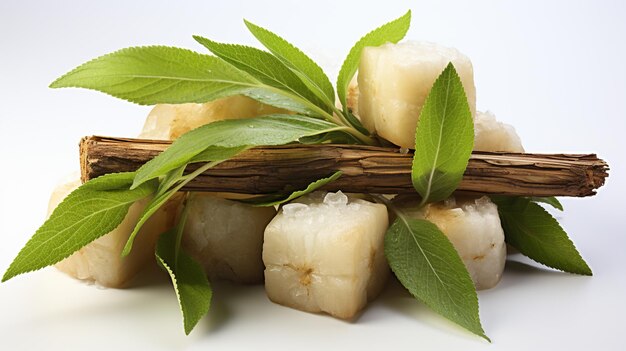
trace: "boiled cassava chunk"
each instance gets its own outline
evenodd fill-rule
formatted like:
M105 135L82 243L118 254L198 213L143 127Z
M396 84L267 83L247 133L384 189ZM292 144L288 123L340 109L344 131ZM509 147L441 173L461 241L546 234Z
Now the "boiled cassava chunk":
M359 101L358 112L363 125L369 130L399 146L411 149L415 147L415 132L419 116L424 103L435 81L451 61L459 75L465 90L472 115L474 115L476 98L472 64L470 59L455 49L428 42L404 42L397 44L388 43L378 47L366 47L362 52L358 74Z
M238 202L224 199L207 194L193 193L188 199L187 204L189 212L183 236L183 246L205 269L210 278L220 278L242 283L259 283L263 281L263 269L262 252L264 229L277 212L273 207L256 207Z
M268 296L274 302L297 309L312 312L324 312L343 319L351 318L382 290L389 273L389 269L384 256L383 246L384 236L388 226L387 208L383 205L348 197L342 193L326 193L317 192L282 207L279 213L266 228L263 249L263 260L265 264L265 285Z
M144 225L136 237L131 253L125 259L120 256L128 238L138 221L141 214L150 199L144 199L136 202L131 206L128 213L122 222L116 229L85 246L64 260L56 264L57 268L73 277L82 280L90 281L102 286L115 288L122 287L142 269L149 264L154 264L154 250L158 236L170 228L173 224L177 209L177 203L169 203L157 211ZM48 214L50 215L54 209L67 195L80 186L81 183L77 175L56 187L51 196L49 203Z
M451 198L443 202L430 204L418 210L419 201L400 198L395 199L396 205L411 217L432 221L445 234L452 243L463 261L477 289L488 289L493 287L499 282L504 268L506 257L506 250L503 233L496 205L487 197L479 198L461 198L457 199Z
M172 140L176 139L186 132L217 120L250 118L263 115L279 113L288 113L284 110L267 105L244 96L236 95L205 103L199 104L195 103L177 104L161 104L154 107L147 118L139 138L150 139Z
M524 151L520 138L517 134L513 126L497 121L494 114L490 112L482 112L478 111L476 115L474 127L475 132L474 151L488 151L493 152L497 151L510 152L518 152L523 153Z

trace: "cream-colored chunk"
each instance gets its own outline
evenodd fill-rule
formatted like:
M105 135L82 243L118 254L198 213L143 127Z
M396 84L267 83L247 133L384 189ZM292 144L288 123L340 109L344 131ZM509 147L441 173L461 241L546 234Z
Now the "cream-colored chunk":
M504 240L504 234L500 221L496 205L487 197L479 198L449 199L441 203L430 204L421 209L417 209L417 201L401 199L395 200L397 206L414 218L426 219L436 224L452 243L463 261L477 289L488 289L494 287L500 281L506 260L506 248Z
M265 228L276 214L274 207L256 207L238 202L220 198L207 194L193 193L188 200L187 204L189 213L184 231L183 246L197 261L201 263L211 278L220 278L242 283L263 283L263 272L264 268L262 257L263 236Z
M482 112L478 111L476 115L474 127L475 131L474 151L487 151L494 152L498 151L507 152L518 152L523 153L524 151L520 138L516 132L514 127L508 124L498 121L493 113L489 112Z
M237 95L199 104L194 103L178 104L174 105L170 104L161 104L154 107L148 116L139 138L149 139L172 140L176 139L185 133L201 126L215 121L229 119L239 119L250 118L268 114L281 113L288 113L287 111L264 104L244 96Z
M411 149L415 147L415 132L419 116L425 101L436 79L451 61L459 75L465 90L472 115L474 115L476 97L472 64L469 58L455 49L428 42L405 42L397 44L388 43L378 47L366 47L362 52L358 74L359 100L358 112L364 127L399 146Z
M385 206L358 199L349 198L341 192L324 194L317 192L300 200L283 206L279 213L266 228L263 249L263 260L265 264L265 285L268 296L274 302L300 310L312 312L325 312L336 317L347 319L351 318L382 290L389 273L383 250L384 236L388 226L387 210Z
M125 259L120 256L126 242L149 200L145 199L136 202L131 206L128 213L122 222L116 229L85 246L64 260L55 265L58 269L77 279L90 281L102 286L116 288L125 286L141 269L150 264L154 264L154 250L158 236L170 228L176 215L178 202L170 202L156 212L143 226L136 238L131 252ZM53 191L49 203L48 216L54 209L67 195L80 186L81 183L77 175L60 185Z

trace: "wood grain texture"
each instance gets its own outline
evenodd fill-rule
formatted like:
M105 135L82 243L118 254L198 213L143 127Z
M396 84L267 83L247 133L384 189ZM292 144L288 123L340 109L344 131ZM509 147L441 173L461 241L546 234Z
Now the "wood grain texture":
M188 184L185 190L253 194L285 193L304 188L312 181L328 176L338 170L343 172L342 177L323 188L330 191L341 190L345 192L390 194L415 193L411 181L411 169L412 153L404 154L395 148L348 145L309 145L293 144L276 147L259 147L246 151L199 176ZM572 196L579 197L595 195L596 189L603 185L608 174L608 165L594 154L537 154L473 152L462 181L457 191L466 194L492 194L516 196ZM167 148L171 142L165 141L92 136L83 138L80 143L81 176L84 181L109 173L135 170ZM186 171L191 172L199 166L191 164Z

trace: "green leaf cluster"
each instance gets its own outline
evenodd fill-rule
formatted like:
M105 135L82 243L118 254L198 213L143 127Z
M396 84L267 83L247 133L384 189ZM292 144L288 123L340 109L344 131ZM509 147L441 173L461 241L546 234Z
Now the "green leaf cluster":
M129 254L139 229L154 213L196 176L252 147L294 143L317 144L326 143L377 144L378 140L372 137L348 108L346 102L347 87L357 70L363 48L401 41L409 29L412 13L408 13L366 34L350 50L342 65L334 88L321 67L302 51L273 32L247 21L245 25L267 51L247 46L221 43L201 36L193 38L214 55L209 55L175 47L155 46L127 48L97 58L77 67L52 83L51 88L74 87L92 89L142 105L191 103L202 103L234 95L243 95L295 113L270 115L249 119L219 121L198 128L180 137L166 150L135 172L107 175L83 184L63 201L27 243L4 274L3 280L57 263L91 242L115 229L122 222L134 201L150 197L149 202L124 248L123 255ZM427 221L411 217L380 197L398 215L385 237L385 253L392 270L410 293L438 313L488 341L480 321L477 295L470 276L452 244L437 226ZM454 66L450 63L434 83L419 116L411 178L416 191L422 198L421 206L448 198L456 190L466 168L473 146L473 122L464 89ZM591 275L591 271L556 220L537 203L544 203L562 211L562 206L556 198L514 198L496 197L497 203L507 242L535 261L568 272ZM185 334L189 333L209 309L212 296L211 286L201 266L179 248L187 214L184 210L179 223L160 237L155 254L157 261L169 274L182 312ZM274 194L253 200L256 206L276 206L318 189L341 176L341 171L290 194ZM187 166L193 163L204 163L192 172L187 172ZM342 107L336 107L335 92Z
M212 56L174 47L154 46L127 48L102 56L83 64L54 81L51 88L74 87L92 89L142 105L165 103L201 103L234 95L244 95L264 103L291 111L297 114L269 115L251 119L218 121L198 128L180 137L168 149L140 168L137 172L107 175L84 184L62 202L17 256L5 274L3 280L59 262L89 243L117 227L135 201L148 197L152 198L140 217L123 250L123 256L130 253L135 238L143 224L177 192L196 176L243 151L256 146L281 145L294 142L311 143L337 142L371 144L375 143L354 117L335 108L335 91L323 70L304 53L279 36L246 20L249 30L270 52L246 46L220 43L200 36L193 37L216 56ZM211 288L200 266L179 248L184 222L182 218L177 227L163 234L160 239L155 254L158 262L170 275L183 315L185 330L188 334L210 307ZM409 27L410 13L401 18L367 35L351 52L344 65L348 68L358 63L357 52L366 44L382 40L398 41ZM314 182L305 189L296 191L289 195L277 194L255 201L260 207L277 205L306 194L338 178L342 172ZM205 163L196 170L187 174L186 167L193 163Z
M444 233L434 224L425 220L413 218L391 205L389 206L396 212L397 218L388 231L385 242L385 253L390 266L402 284L408 289L411 294L438 313L477 335L489 340L482 327L479 316L478 298L471 278L459 255ZM433 85L420 114L416 132L416 147L412 164L412 175L413 185L422 198L420 206L448 198L458 186L467 165L473 146L473 121L463 86L454 66L450 63L443 71Z

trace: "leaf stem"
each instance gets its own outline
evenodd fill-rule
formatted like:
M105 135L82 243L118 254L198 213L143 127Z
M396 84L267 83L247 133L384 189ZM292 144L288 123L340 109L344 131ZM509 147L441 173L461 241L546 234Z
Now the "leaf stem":
M343 112L334 106L328 105L335 112L331 114L298 94L293 94L289 92L269 86L265 86L269 90L274 90L276 93L283 94L287 93L290 98L297 100L301 103L307 105L310 109L318 114L328 121L347 128L346 131L355 137L365 145L378 145L378 142L373 138L360 132L348 121Z
M378 141L375 139L360 132L354 128L350 126L346 126L346 131L355 137L365 145L375 146L379 145Z
M374 199L383 204L393 211L402 221L408 225L408 222L406 218L406 214L396 206L393 203L393 202L386 198L382 195L378 194L370 194Z
M189 212L189 207L187 203L189 195L189 192L185 192L185 197L183 201L183 209L181 213L181 216L177 224L176 232L175 245L173 269L177 273L178 258L180 250L184 230L188 216Z

